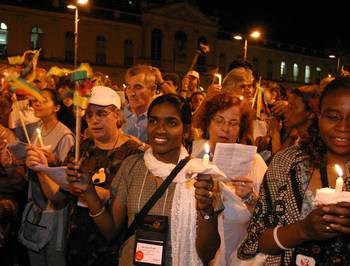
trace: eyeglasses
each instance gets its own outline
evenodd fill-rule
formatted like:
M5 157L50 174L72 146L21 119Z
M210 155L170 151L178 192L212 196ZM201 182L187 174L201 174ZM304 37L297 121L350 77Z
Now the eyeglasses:
M95 112L86 112L85 116L87 120L91 120L93 117L95 113L95 115L97 120L102 120L106 118L112 111L113 113L113 110L105 111L107 110L101 109L103 110L98 110Z
M230 127L236 127L240 125L240 121L236 120L232 120L226 121L225 120L223 117L219 116L214 116L212 119L212 120L216 125L221 126L225 124L226 124Z
M328 112L324 112L326 113L321 113L321 117L328 121L328 122L336 124L344 120L348 123L350 123L350 116L345 116L338 113Z

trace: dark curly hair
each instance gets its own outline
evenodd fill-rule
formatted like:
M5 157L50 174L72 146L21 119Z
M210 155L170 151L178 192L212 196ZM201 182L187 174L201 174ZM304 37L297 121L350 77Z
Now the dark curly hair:
M312 166L319 168L326 165L325 155L327 151L327 147L323 141L320 133L319 126L319 122L316 118L311 125L308 130L309 136L301 143L301 147L305 155L309 156ZM324 89L320 97L318 110L322 111L322 107L325 97L332 93L336 91L345 90L350 90L350 77L337 77L328 84Z
M226 110L231 107L236 106L241 106L241 101L239 98L228 93L223 93L213 97L213 98L205 103L204 111L200 118L200 127L204 134L203 137L209 140L208 128L210 124L211 120L217 112ZM248 121L248 113L241 113L240 123L239 138L241 141L246 134L247 135L249 122Z

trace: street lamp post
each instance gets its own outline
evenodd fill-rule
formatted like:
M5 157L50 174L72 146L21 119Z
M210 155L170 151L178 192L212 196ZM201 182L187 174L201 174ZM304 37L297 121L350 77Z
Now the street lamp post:
M336 70L336 74L339 75L341 74L341 59L339 55L335 56L337 55L332 54L328 56L330 57L329 58L335 59L336 57L337 59Z
M236 35L235 35L232 37L236 40L242 40L244 37L243 57L245 61L246 59L247 61L247 56L248 42L248 38L247 36L243 36L239 34ZM260 36L261 35L259 31L255 31L248 35L251 37L255 39L258 39Z
M76 10L75 11L75 19L74 23L75 27L74 34L74 68L77 68L78 62L78 37L79 31L78 25L79 21L78 6L79 5L82 5L86 4L89 1L87 0L77 0L77 3L78 5L73 5L74 4L67 5L67 8Z

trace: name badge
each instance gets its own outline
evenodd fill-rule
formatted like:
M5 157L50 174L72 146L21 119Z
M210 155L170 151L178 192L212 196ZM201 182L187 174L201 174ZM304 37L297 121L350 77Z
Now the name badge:
M138 265L152 266L159 265L157 266L165 265L166 251L166 245L168 230L168 217L164 216L146 215L143 220L143 221L137 228L135 232L135 238L134 259L133 264Z

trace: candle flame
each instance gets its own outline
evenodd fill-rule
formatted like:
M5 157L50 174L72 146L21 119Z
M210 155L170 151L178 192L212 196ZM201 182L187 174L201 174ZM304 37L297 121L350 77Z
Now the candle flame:
M40 128L37 128L36 130L38 135L41 135L41 131Z
M206 154L209 154L210 150L210 147L208 143L205 143L204 149Z
M335 168L338 175L338 176L342 176L343 174L343 173L342 169L339 165L335 164Z

